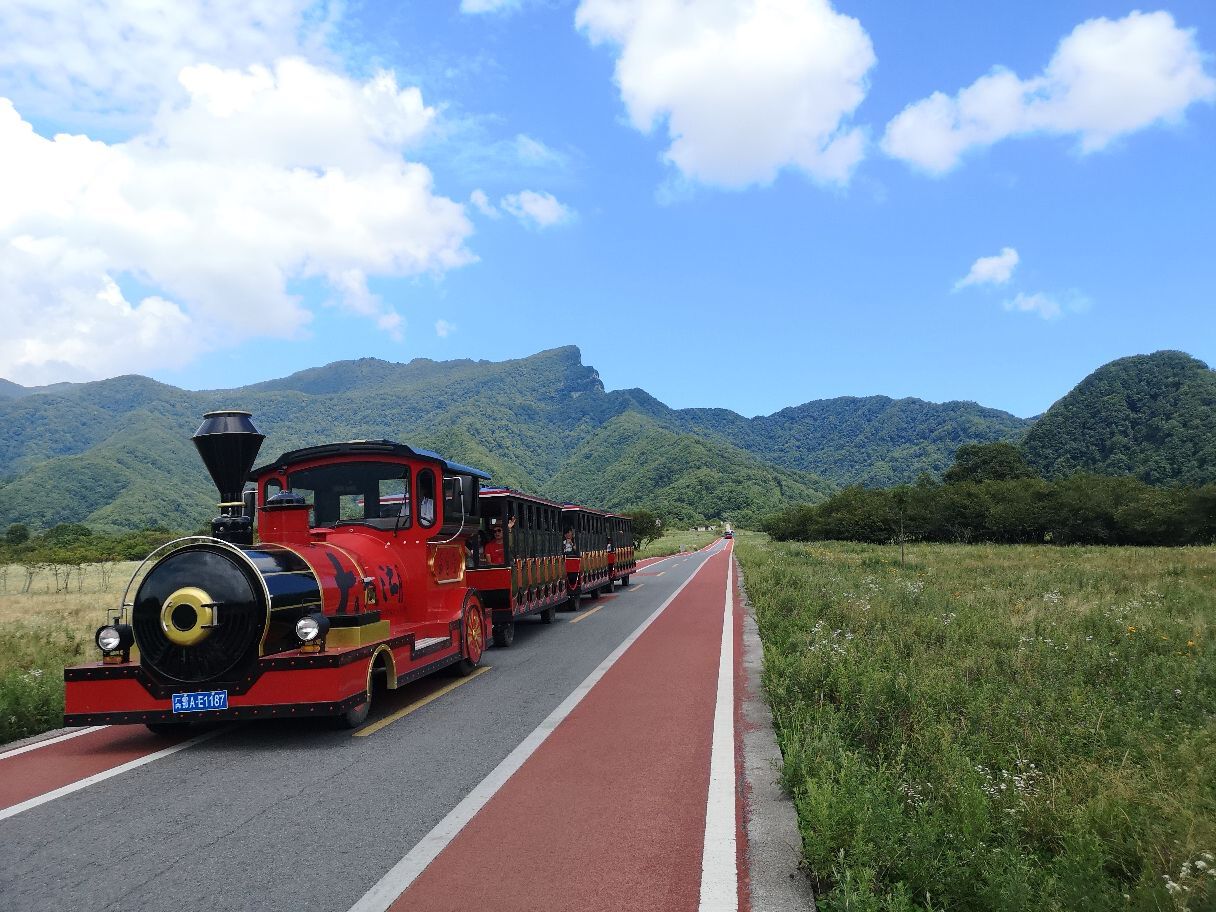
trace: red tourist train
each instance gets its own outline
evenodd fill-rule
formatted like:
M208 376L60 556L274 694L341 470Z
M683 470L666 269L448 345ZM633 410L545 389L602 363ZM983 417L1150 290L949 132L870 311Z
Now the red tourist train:
M559 504L509 489L480 487L488 474L391 441L354 441L298 449L251 471L263 438L245 411L208 412L193 440L221 495L221 514L212 524L212 535L182 538L155 551L138 567L116 616L96 633L101 662L65 669L65 725L143 723L158 733L177 731L188 720L330 716L351 727L363 724L377 687L391 689L448 666L468 675L480 664L489 635L499 647L511 645L516 618L534 613L550 624L557 609L627 577L634 564L629 518ZM578 558L563 556L563 533L568 520L591 547ZM608 551L607 536L620 546Z

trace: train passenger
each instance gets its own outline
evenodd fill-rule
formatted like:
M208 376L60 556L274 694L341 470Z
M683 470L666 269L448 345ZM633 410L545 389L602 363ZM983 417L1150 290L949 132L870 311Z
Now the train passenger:
M504 545L504 528L500 525L493 528L493 539L485 543L483 551L489 564L505 564ZM507 529L514 529L515 519L513 515L508 522Z
M575 535L573 527L567 527L564 533L564 537L562 545L564 557L580 557L580 552L575 540Z

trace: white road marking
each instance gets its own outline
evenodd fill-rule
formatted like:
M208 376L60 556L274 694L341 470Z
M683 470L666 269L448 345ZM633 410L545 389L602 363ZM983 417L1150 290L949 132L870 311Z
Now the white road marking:
M108 727L100 724L100 726L89 726L61 735L35 742L0 753L0 761L15 756L41 748L66 741Z
M0 820L4 820L51 801L180 751L210 739L222 733L226 729L215 729L178 744L154 753L149 754L108 770L103 771L75 782L11 806L0 811Z
M575 689L570 695L377 883L351 908L350 912L385 912L412 884L438 855L451 843L464 827L491 799L581 701L625 652L667 608L709 561L705 561L592 672Z
M728 572L710 767L699 908L702 912L735 912L738 908L737 853L736 842L736 788L734 720L734 640L733 562L728 555Z

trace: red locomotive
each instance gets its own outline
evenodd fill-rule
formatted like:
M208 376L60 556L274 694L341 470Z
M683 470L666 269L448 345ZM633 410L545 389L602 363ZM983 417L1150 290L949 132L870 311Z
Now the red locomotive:
M96 634L102 662L65 669L65 725L144 723L156 731L175 731L185 720L334 716L350 727L365 720L378 679L389 690L449 665L470 674L482 659L491 617L467 573L468 539L481 531L479 481L490 477L482 471L445 460L437 454L386 441L359 441L299 449L249 473L263 439L245 412L209 412L193 439L221 494L221 515L212 523L212 535L177 540L150 556L136 573L119 614ZM252 520L257 512L259 544L253 543ZM247 478L257 489L241 495Z

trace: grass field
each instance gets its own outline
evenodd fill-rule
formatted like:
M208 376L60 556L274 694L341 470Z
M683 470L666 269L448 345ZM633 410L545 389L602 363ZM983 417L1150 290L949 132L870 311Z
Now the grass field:
M719 532L677 531L669 531L658 539L649 542L637 552L636 557L640 559L650 557L659 557L677 553L682 549L686 551L696 551L718 538Z
M798 808L805 859L824 910L1212 910L1216 903L1216 550L912 545L902 566L898 548L837 543L779 544L745 533L736 547L765 646L765 679L784 756L784 781Z
M56 580L49 570L41 570L30 580L29 592L22 593L27 577L21 568L13 565L0 570L3 586L0 590L0 744L62 725L64 666L93 659L98 653L92 639L95 631L105 621L106 611L117 607L136 563L108 565L84 565L66 581L67 591L56 593Z

